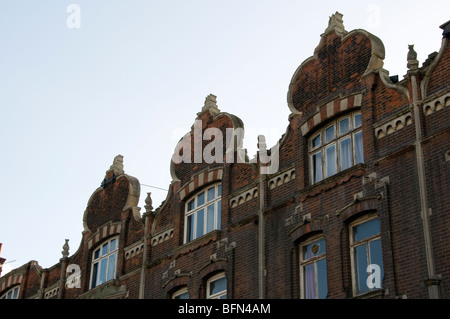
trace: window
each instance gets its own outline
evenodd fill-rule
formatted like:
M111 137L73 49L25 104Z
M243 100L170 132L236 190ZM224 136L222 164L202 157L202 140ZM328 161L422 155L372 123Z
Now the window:
M326 126L310 138L309 145L310 167L311 182L315 183L353 166L364 162L362 134L361 126L362 122L361 117L361 113L358 112L339 118Z
M98 248L94 251L93 256L91 278L91 289L103 283L116 278L117 263L118 249L118 238L113 238L104 243Z
M316 238L313 239L306 242L300 246L300 270L301 292L301 298L306 299L325 299L328 293L327 282L326 257L326 249L325 238Z
M172 294L172 299L189 299L189 293L187 287L184 287L176 291Z
M380 223L378 218L366 218L351 225L351 230L350 234L351 238L351 250L352 266L353 290L355 295L365 293L380 288L384 274L383 269L382 248L381 244ZM369 284L369 276L380 276L375 281L378 285L373 285L371 280ZM367 267L373 264L376 268L375 272L373 272Z
M211 186L200 192L186 203L185 226L185 243L193 240L221 227L220 223L221 219L221 184L216 184L218 185Z
M207 282L207 299L227 299L227 282L224 273L220 273L210 278Z
M6 293L2 295L0 299L18 299L19 291L19 286L16 286L16 287L9 289Z

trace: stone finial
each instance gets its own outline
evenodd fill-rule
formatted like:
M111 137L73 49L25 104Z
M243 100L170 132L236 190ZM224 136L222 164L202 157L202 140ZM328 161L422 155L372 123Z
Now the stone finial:
M113 170L113 171L116 176L124 174L123 156L121 155L117 155L114 159L113 163L110 167L109 171Z
M329 19L329 23L327 28L324 33L325 35L333 31L337 33L337 34L341 36L347 33L343 24L343 14L340 13L336 11L336 13L332 15Z
M152 203L151 192L149 192L148 191L147 196L145 200L145 204L147 205L145 205L146 213L150 213L153 209Z
M409 49L407 56L407 68L411 70L414 70L418 68L419 61L417 59L417 53L414 49L414 44L410 45L408 45L408 49Z
M203 107L202 108L201 113L208 111L211 113L217 114L220 113L220 110L218 109L216 96L212 94L210 94L205 98L205 102Z
M63 258L67 258L69 254L69 244L68 246L69 239L65 239L65 244L62 246L63 250L61 253L62 253Z

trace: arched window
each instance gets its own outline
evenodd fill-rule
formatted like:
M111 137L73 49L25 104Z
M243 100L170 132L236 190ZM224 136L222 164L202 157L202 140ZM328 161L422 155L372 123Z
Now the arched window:
M221 184L215 184L204 189L199 192L189 200L186 202L185 215L185 243L189 242L221 227L220 223L221 217Z
M183 287L175 291L172 295L172 299L189 299L189 293L187 287Z
M358 295L364 293L369 292L373 290L382 288L382 280L384 276L382 251L381 238L380 222L377 216L369 215L354 221L350 226L350 237L352 269L353 289L354 295Z
M103 283L116 278L117 264L118 248L119 240L117 236L105 242L96 249L94 250L93 255L92 261L91 282L91 289Z
M309 142L310 172L311 179L311 183L315 183L353 166L364 161L362 134L361 125L362 125L361 112L355 112L339 118L333 121L310 137Z
M207 299L227 299L227 282L225 274L222 272L211 277L207 282Z
M20 286L16 286L10 289L1 296L0 299L18 299L19 294L19 290Z
M307 240L300 245L300 276L301 298L304 299L322 299L326 298L328 293L327 280L326 257L326 244L324 238L316 236Z

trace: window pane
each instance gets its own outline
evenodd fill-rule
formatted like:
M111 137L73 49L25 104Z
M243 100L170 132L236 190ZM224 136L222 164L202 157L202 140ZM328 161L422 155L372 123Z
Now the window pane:
M106 280L106 274L107 262L107 258L105 258L100 261L99 279L98 282L99 285L105 282Z
M109 256L108 260L108 264L107 281L115 278L116 254L113 254Z
M354 117L354 128L356 128L362 125L362 123L361 114L355 114Z
M204 209L202 209L197 212L197 219L196 224L197 222L196 234L196 238L198 238L204 234Z
M184 293L178 295L173 298L175 299L189 299L189 294L188 292L184 292Z
M221 229L221 201L220 199L217 203L217 229Z
M355 267L356 275L357 293L363 293L368 291L369 289L366 282L368 277L367 268L368 264L367 263L367 256L366 245L364 244L355 248L355 260L356 264Z
M214 210L215 202L207 207L207 233L213 231L214 229Z
M313 166L313 182L318 182L322 180L323 179L322 174L322 154L320 151L312 156Z
M116 244L117 240L116 239L112 239L114 240L111 240L110 245L110 252L114 251L116 248Z
M339 134L342 135L343 135L349 132L350 130L350 119L348 118L342 119L344 120L339 121Z
M325 130L325 143L326 143L334 139L335 137L335 129L334 124L326 129Z
M210 295L213 295L226 290L226 279L227 278L223 277L216 280L210 282Z
M101 256L103 256L107 254L108 252L108 243L105 243L102 247L101 252Z
M99 257L100 252L100 248L98 248L94 253L94 259L98 259Z
M307 245L303 246L303 261L305 261L312 257L315 257L325 253L326 252L325 239L321 239L313 242Z
M319 299L323 299L327 297L328 292L327 285L327 276L326 263L326 259L322 259L317 262L317 277L318 293L318 297Z
M218 185L217 188L218 188L218 192L217 196L220 197L221 195L221 191L222 189L221 185Z
M194 209L195 207L195 199L191 200L188 204L188 211L190 211Z
M214 199L215 197L215 192L216 188L215 187L211 187L213 188L208 189L207 196L207 200L208 202Z
M355 242L360 240L377 234L380 233L380 227L379 220L380 219L376 218L363 223L353 227L353 241L356 241Z
M354 138L355 142L355 162L356 164L363 163L364 161L363 142L362 135L362 131L355 133Z
M191 215L187 217L187 226L186 228L188 233L187 236L187 241L190 241L194 239L194 223L193 221L194 215Z
M97 283L98 266L98 263L95 263L93 266L92 283L92 288L96 287Z
M308 299L315 299L315 278L314 263L305 266L304 269L304 284L305 298Z
M382 254L381 239L377 239L377 240L372 241L369 243L370 261L371 264L375 264L379 266L380 268L380 284L382 284L382 280L384 276L383 263ZM378 287L376 288L380 288L382 287Z
M332 176L333 175L337 173L336 156L336 146L334 143L333 145L327 148L326 149L326 173L326 177Z
M197 207L198 207L204 204L205 200L205 196L204 192L203 192L199 194L197 200Z
M340 141L340 146L339 144L340 150L340 162L341 170L344 170L352 166L352 156L351 141L350 137Z
M321 136L320 134L318 135L314 138L313 137L312 144L312 148L315 148L321 145Z

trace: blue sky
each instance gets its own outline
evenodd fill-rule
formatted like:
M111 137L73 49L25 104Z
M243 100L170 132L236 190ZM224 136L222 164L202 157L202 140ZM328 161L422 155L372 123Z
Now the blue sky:
M329 16L337 11L342 12L346 30L364 29L378 36L385 45L386 55L384 68L401 79L406 72L406 57L409 44L414 44L421 64L431 52L440 50L442 30L438 27L448 20L448 1L432 1L433 5L420 1L338 1L261 0L220 1L208 0L134 1L90 0L44 0L40 1L0 0L0 145L1 149L0 192L2 207L0 214L0 241L3 245L1 256L8 259L3 273L36 259L42 267L48 268L59 262L64 239L69 239L70 255L80 246L83 214L90 196L99 187L116 154L124 155L124 172L139 179L140 183L167 189L171 180L169 168L171 156L178 140L189 130L207 95L215 93L220 110L237 115L243 120L246 131L244 145L252 156L256 151L256 135L265 133L269 146L274 145L287 128L289 111L286 100L289 82L297 67L312 54L328 24ZM146 186L141 186L141 205L143 213L146 192L152 192L155 209L165 198L167 192ZM68 28L67 20L73 12L66 10L72 3L79 7L79 28Z

